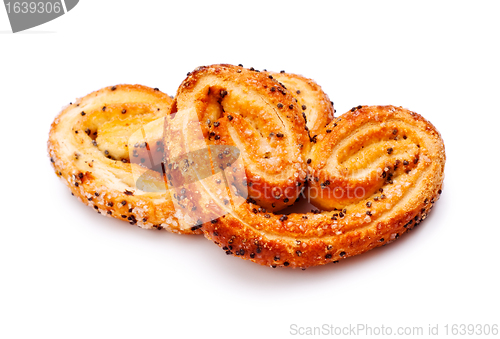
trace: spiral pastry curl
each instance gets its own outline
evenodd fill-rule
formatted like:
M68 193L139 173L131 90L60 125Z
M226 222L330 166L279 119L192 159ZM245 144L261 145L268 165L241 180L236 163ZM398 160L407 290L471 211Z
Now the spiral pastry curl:
M48 153L56 174L61 177L72 193L84 203L102 214L120 219L144 228L166 229L172 232L189 234L201 232L199 230L183 229L175 218L175 209L164 181L161 169L152 170L161 165L163 154L163 126L164 116L171 110L172 98L156 89L138 85L117 85L94 92L65 107L52 124L48 142Z
M261 207L271 211L277 211L293 204L304 186L306 175L306 154L309 149L309 137L306 130L305 115L300 105L287 87L268 74L231 65L213 65L205 67L200 67L188 75L179 88L172 109L172 113L195 110L200 124L202 133L208 144L217 145L232 145L239 149L244 162L246 181L240 185L248 189L248 195L257 201Z
M330 123L318 137L307 157L308 173L308 187L306 192L312 203L324 210L309 213L275 214L264 210L251 198L234 209L227 209L224 216L203 225L202 229L206 237L212 240L230 254L264 265L304 268L334 262L391 242L424 220L441 193L444 175L445 153L443 141L434 126L418 114L405 109L391 106L358 106Z

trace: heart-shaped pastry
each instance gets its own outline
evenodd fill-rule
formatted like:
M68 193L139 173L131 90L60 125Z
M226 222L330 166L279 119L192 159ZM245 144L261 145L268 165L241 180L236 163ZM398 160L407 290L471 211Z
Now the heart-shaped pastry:
M65 108L53 123L49 139L49 154L57 174L63 178L75 195L101 213L125 220L145 228L164 228L173 232L189 234L202 233L226 252L263 265L302 268L334 262L391 242L424 220L441 193L444 175L445 153L443 140L434 126L420 115L400 107L388 106L358 106L336 119L332 102L313 80L287 73L273 73L229 65L198 67L181 84L174 99L156 89L127 85L109 87L90 94ZM320 209L307 213L278 213L302 197Z

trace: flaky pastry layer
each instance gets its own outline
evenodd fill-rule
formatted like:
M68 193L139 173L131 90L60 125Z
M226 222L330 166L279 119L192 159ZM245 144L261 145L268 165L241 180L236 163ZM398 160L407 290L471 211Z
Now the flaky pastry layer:
M308 150L309 140L302 108L287 87L266 73L230 65L214 65L200 67L188 75L179 88L172 107L172 113L181 112L190 109L196 109L203 134L208 144L217 145L232 145L239 148L245 166L248 195L253 198L262 206L272 211L277 211L293 204L300 193L306 177L305 155Z
M418 114L399 107L387 106L359 106L329 124L313 146L308 157L308 186L307 195L312 203L324 209L309 213L274 214L263 210L251 199L212 222L204 224L202 229L206 237L212 240L230 254L264 265L304 268L338 261L391 242L423 221L441 194L444 175L445 153L443 141L435 127Z
M103 215L114 217L144 228L166 229L172 232L191 234L201 231L181 228L175 216L175 210L161 172L150 170L155 164L160 165L163 153L163 121L166 114L171 110L172 98L156 89L138 85L117 85L94 92L65 107L52 123L48 143L48 153L56 174L63 180L77 198ZM143 190L137 184L140 177Z

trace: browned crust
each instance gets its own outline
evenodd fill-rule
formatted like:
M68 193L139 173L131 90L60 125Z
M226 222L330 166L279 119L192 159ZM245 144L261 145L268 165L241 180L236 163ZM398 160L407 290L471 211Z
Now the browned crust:
M319 134L324 127L333 120L335 111L333 103L327 94L322 90L321 86L312 79L305 77L301 75L283 72L277 73L273 72L269 72L274 78L286 85L290 90L292 94L298 101L298 105L302 108L303 112L307 119L306 123L311 138Z
M391 242L424 220L441 193L445 160L444 144L437 130L421 116L405 109L391 106L372 106L358 108L345 114L325 128L333 130L313 147L311 154L315 161L311 163L312 171L324 157L336 157L335 146L348 140L351 147L361 147L361 144L356 145L355 137L359 130L371 123L381 125L385 122L400 123L401 129L408 132L407 140L420 143L419 154L420 159L409 173L403 172L393 177L393 183L384 182L382 186L386 197L380 200L380 192L344 205L344 209L316 213L292 214L285 216L255 211L256 205L248 203L211 223L204 224L202 229L206 237L214 241L228 253L261 264L273 267L282 266L304 268L334 262ZM402 189L402 196L397 196L394 187L400 184L402 188L406 183L410 185ZM379 134L375 131L372 138L377 139ZM373 214L367 219L367 211ZM391 141L397 145L397 141Z
M199 233L199 231L181 230L174 216L175 211L169 196L163 192L143 192L133 184L132 169L143 172L148 170L136 164L127 163L109 158L94 145L82 126L95 115L106 111L112 114L114 110L126 110L128 115L137 110L149 110L164 115L170 110L172 99L166 94L155 89L139 85L115 85L93 92L64 108L51 125L48 143L48 153L56 174L70 189L73 195L85 204L95 209L98 213L120 219L144 228L164 229L177 233ZM149 179L162 185L164 179L159 175L152 172Z
M309 142L302 110L288 89L269 74L232 65L223 64L200 67L188 75L179 87L172 110L173 113L192 108L197 110L203 133L209 144L237 145L242 151L245 166L249 195L257 200L260 205L270 210L276 211L293 204L300 192L305 179L306 172L305 155L309 147ZM267 155L259 145L264 144L275 150L279 148L287 151L286 156L280 156L270 151ZM233 138L238 138L237 143Z

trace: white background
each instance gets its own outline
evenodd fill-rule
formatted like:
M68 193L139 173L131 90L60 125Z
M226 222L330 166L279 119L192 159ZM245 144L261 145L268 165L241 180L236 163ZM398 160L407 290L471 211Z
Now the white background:
M348 1L225 2L82 0L72 11L58 19L22 33L11 34L5 10L0 6L1 205L0 254L0 338L179 338L188 337L283 338L292 336L291 324L300 327L366 325L376 327L422 326L427 334L428 324L437 325L442 335L446 324L500 324L499 270L500 202L498 198L500 59L500 3L495 1L412 2ZM400 105L422 114L439 129L445 142L447 157L443 195L425 222L392 244L333 265L302 270L272 269L230 256L202 237L174 235L166 232L144 230L98 214L75 199L54 174L47 156L46 145L50 124L63 105L100 87L122 83L140 83L173 94L187 73L198 66L214 63L241 63L248 67L303 74L316 80L331 97L339 115L357 105L387 104Z

